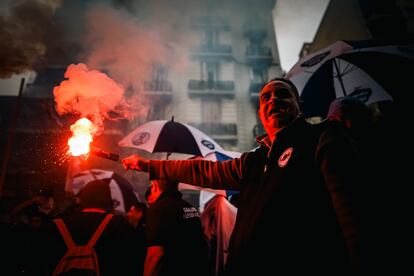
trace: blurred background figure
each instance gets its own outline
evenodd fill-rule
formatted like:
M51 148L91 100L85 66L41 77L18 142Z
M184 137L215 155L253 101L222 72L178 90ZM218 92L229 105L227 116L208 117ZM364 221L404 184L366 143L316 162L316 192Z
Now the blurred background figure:
M224 195L217 194L205 191L201 191L200 199L202 196L206 201L204 205L200 204L201 220L205 236L207 237L210 247L210 256L209 265L211 266L210 270L214 271L214 275L223 275L225 264L227 259L229 242L235 224L237 212L237 208L228 201Z
M182 195L178 190L178 183L158 180L152 180L149 189L146 195L149 205L146 228L146 234L148 249L145 264L144 275L208 275L212 274L208 271L208 245L203 233L199 213L197 209L182 199Z
M359 175L356 199L360 208L359 226L362 231L361 242L361 258L366 266L372 271L380 271L383 267L391 271L407 266L403 262L409 263L400 256L404 256L392 252L404 252L403 246L408 250L405 240L408 236L405 232L407 228L404 224L407 210L402 199L404 192L404 181L399 180L405 172L401 169L402 151L396 151L394 147L398 145L395 133L384 133L375 120L371 109L361 101L350 96L336 98L330 105L326 123L333 129L347 136L354 153L353 158L349 162L353 165L353 169ZM377 265L381 263L386 265Z
M6 237L7 241L5 247L9 248L5 254L10 257L10 262L6 263L11 267L10 275L17 275L21 274L28 275L39 275L38 266L36 262L37 255L41 247L39 238L43 227L47 224L51 222L55 214L53 191L42 187L35 191L32 197L16 205L11 211L11 220L10 231Z
M144 265L147 249L145 237L145 229L147 213L148 208L146 204L141 202L139 203L134 203L130 208L126 215L128 222L132 225L135 230L137 242L137 250L135 254L135 264L139 271L139 275L143 275L144 269Z
M11 211L11 218L14 223L24 223L36 228L41 226L42 223L46 222L51 219L54 214L54 203L53 192L49 190L45 189L39 189L32 197L20 203L14 207Z
M356 138L361 137L361 135L366 135L370 134L374 127L373 115L371 111L368 106L358 99L353 97L348 96L338 98L332 101L329 107L327 118L330 121L334 121L341 122L350 132L352 136Z

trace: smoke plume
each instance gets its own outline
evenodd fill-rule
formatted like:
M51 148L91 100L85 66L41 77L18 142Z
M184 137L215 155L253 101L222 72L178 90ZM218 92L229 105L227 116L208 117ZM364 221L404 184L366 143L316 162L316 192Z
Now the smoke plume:
M69 113L78 115L89 118L101 131L95 134L98 136L103 129L103 123L104 119L128 118L130 113L127 110L129 106L124 97L124 88L116 83L105 74L95 70L89 70L85 64L79 64L75 65L71 64L68 68L65 74L66 80L62 82L59 86L55 87L53 93L55 97L56 107L57 112L61 115Z
M151 105L149 97L145 94L144 83L150 81L154 66L160 65L173 70L180 70L185 63L184 53L182 44L178 47L178 35L174 40L166 28L155 28L140 18L121 9L117 9L104 5L91 6L85 16L85 34L82 40L85 47L80 59L87 65L70 65L66 74L72 83L83 84L87 82L87 86L83 86L81 93L79 89L64 89L63 85L68 88L65 80L54 92L57 111L61 114L72 112L83 116L92 114L93 121L102 127L103 119L132 118L140 117L145 118ZM98 80L96 76L105 77L107 81L110 78L112 82ZM116 91L116 97L113 97L112 89ZM93 76L96 80L86 81ZM116 117L107 115L117 113ZM98 74L98 70L107 74ZM122 89L114 89L114 87L122 87ZM65 91L63 96L62 89Z

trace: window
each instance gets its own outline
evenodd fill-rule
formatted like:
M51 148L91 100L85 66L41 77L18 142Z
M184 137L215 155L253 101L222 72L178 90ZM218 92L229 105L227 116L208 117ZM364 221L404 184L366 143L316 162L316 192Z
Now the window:
M255 83L264 83L266 82L268 78L267 74L267 70L265 68L257 67L253 67L252 70L252 82Z
M152 75L152 80L158 82L166 81L168 78L168 71L164 66L160 65L155 65L153 66Z
M221 101L216 99L203 99L201 108L202 114L202 122L205 123L219 123L221 120L221 116L222 110L221 105Z
M214 82L218 80L219 80L219 64L218 62L206 61L202 61L201 64L201 80L203 80L207 82L207 84L212 85L214 85Z

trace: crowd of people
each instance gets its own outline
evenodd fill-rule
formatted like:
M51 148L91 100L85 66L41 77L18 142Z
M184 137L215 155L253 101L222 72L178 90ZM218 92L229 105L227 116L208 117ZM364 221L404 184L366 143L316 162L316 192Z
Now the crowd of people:
M135 154L121 160L125 168L148 173L150 181L145 202L133 205L126 214L113 214L95 247L102 275L295 275L299 274L358 275L370 275L376 273L406 274L410 269L410 262L405 253L410 249L405 234L407 217L403 217L408 213L401 202L402 183L393 183L401 180L398 163L389 164L396 153L388 146L393 136L384 134L374 122L370 108L353 97L342 97L333 101L326 119L316 124L309 124L301 113L299 93L292 82L283 78L276 78L269 81L259 93L259 116L267 133L257 138L258 148L242 154L240 158L218 162L203 160L149 160ZM42 222L30 224L30 235L6 232L2 226L3 237L19 237L7 245L10 275L51 275L68 248L48 208L39 208L51 205L50 195L39 195L19 205L13 210L13 217L25 210L42 217ZM109 184L101 180L94 180L84 187L78 196L79 206L60 216L76 244L86 244L107 214L114 213ZM233 208L237 210L237 217L231 222L230 241L223 244L218 244L215 235L219 230L206 229L215 213L210 210L200 216L200 211L183 199L177 188L180 181L205 188L238 191ZM222 248L225 262L217 269L217 246Z

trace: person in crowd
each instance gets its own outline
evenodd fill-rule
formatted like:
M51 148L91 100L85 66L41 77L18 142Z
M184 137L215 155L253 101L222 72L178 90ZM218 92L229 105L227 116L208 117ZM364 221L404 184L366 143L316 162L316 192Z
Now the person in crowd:
M41 187L29 198L19 203L11 209L10 214L12 224L10 226L11 234L7 237L9 246L7 254L10 257L11 261L7 263L14 271L10 275L24 274L29 275L38 275L39 273L38 267L36 262L36 258L40 247L40 242L39 237L43 226L51 222L55 214L55 210L54 199L52 190L42 187Z
M178 190L178 182L170 182L159 180L153 180L146 195L149 206L146 225L146 236L148 249L145 264L144 275L209 275L208 268L208 245L203 233L198 210L183 199L182 195Z
M94 247L97 254L101 275L139 275L135 257L137 250L136 234L133 228L124 216L115 214L111 219ZM87 243L108 213L113 213L113 203L108 180L94 180L90 182L80 191L79 196L81 211L71 213L62 218L76 245L83 245ZM42 236L41 250L38 261L45 275L51 275L60 260L67 251L67 247L56 225L53 221L43 229Z
M200 211L201 213L200 217L204 232L204 234L207 238L210 244L210 268L216 276L223 274L226 261L227 261L227 255L229 242L234 226L237 212L237 208L228 201L224 195L220 194L215 194L203 191L200 194L200 198L203 196L209 200L202 206L200 201Z
M331 130L337 131L348 137L349 147L353 149L354 155L352 161L355 170L359 170L358 192L357 194L360 198L360 212L358 225L360 229L360 250L363 265L366 270L379 273L384 272L384 268L394 272L405 271L409 262L402 253L410 248L407 238L406 229L410 229L404 223L408 214L402 198L404 181L398 180L403 172L400 167L401 153L388 145L398 144L391 134L384 133L374 118L373 113L369 107L358 99L351 96L346 96L338 98L331 102L326 121ZM385 266L380 263L389 264Z
M135 254L135 263L137 267L139 267L140 274L138 275L143 275L144 269L144 264L146 256L147 249L145 235L145 230L147 211L148 208L146 204L142 202L133 203L127 213L127 218L128 222L132 225L135 230L136 235L138 244L137 247L139 248Z
M50 190L44 189L39 189L39 191L34 195L30 198L16 205L11 211L11 218L14 223L22 223L29 224L31 227L36 228L40 227L44 223L49 222L54 215L54 199L53 194Z
M366 262L364 232L361 220L361 198L359 187L364 172L356 167L354 162L355 150L348 138L343 132L337 131L328 124L309 124L301 114L299 94L293 83L285 78L274 78L264 85L259 95L259 116L267 134L257 137L258 148L232 160L220 162L215 162L200 160L148 160L138 155L133 155L122 160L126 169L148 172L151 179L163 179L171 182L178 181L215 189L239 190L237 218L230 242L226 271L227 275L293 275L307 273L345 275L370 272L373 268ZM378 267L388 265L379 262Z

